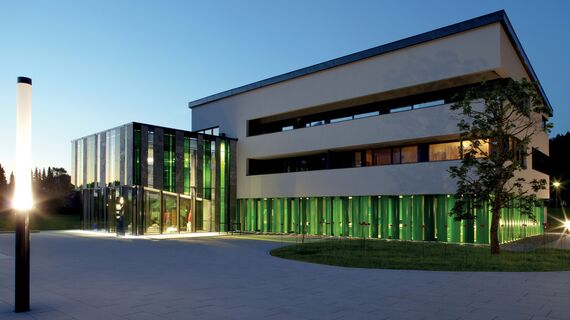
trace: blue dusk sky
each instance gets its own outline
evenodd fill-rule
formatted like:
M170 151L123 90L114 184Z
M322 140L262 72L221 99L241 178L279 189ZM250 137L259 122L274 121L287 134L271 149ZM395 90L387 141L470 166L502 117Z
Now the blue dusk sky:
M1 112L0 163L10 172L14 169L16 80L19 75L33 78L33 164L40 167L55 166L70 169L70 140L132 121L191 130L191 111L186 107L189 101L259 80L499 10L505 9L554 109L554 134L570 131L568 101L569 58L570 1L357 1L308 1L304 0L272 1L166 1L125 0L69 1L6 1L0 3L0 104Z

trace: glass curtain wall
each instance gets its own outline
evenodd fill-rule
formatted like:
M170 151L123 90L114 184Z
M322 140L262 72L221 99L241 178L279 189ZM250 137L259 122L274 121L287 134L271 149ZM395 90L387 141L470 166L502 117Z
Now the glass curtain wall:
M144 189L144 230L145 234L157 234L161 233L161 196L159 191Z
M410 195L406 196L376 196L285 198L239 199L237 204L238 218L244 232L286 233L331 236L346 236L360 238L371 238L485 244L489 244L490 208L487 204L475 211L475 221L469 220L456 221L449 214L455 203L455 198L451 195ZM503 209L499 232L500 241L505 242L544 233L544 205L534 208L536 221L532 221L529 217L522 214L514 202L509 209Z
M226 138L204 135L191 132L184 132L182 143L177 145L177 130L165 128L159 130L152 126L134 123L72 141L72 182L82 191L83 203L83 226L87 229L102 229L111 232L124 230L128 234L149 234L193 232L227 231L230 227L230 165L231 159L230 140ZM116 204L122 196L124 200L124 215L117 220Z

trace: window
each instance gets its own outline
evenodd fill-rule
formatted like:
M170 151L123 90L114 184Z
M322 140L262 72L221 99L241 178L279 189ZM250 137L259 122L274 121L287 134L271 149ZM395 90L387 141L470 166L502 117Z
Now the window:
M147 157L147 184L150 188L154 187L154 132L152 131L148 131L148 141L147 148L148 152Z
M549 165L550 160L548 156L539 150L535 148L532 148L532 169L548 175L550 174Z
M455 160L460 159L460 153L459 146L460 146L459 142L449 142L447 143L443 143L433 144L429 145L429 161Z
M362 165L362 152L358 151L356 152L355 153L355 160L354 167L361 167Z
M489 143L484 140L477 140L476 152L475 157L478 158L485 157L489 155ZM461 144L464 156L466 152L468 152L473 148L473 144L469 141L461 141L463 142Z
M390 165L391 163L391 149L382 149L380 150L375 150L374 153L374 165Z
M401 148L392 148L392 164L400 164L401 162Z
M414 163L418 162L418 157L417 146L407 146L409 147L405 147L401 148L401 162L404 163Z
M372 150L366 150L366 154L365 163L366 166L371 166L373 165L373 161Z
M412 110L412 106L408 105L409 106L405 106L396 108L390 110L390 113L395 113L399 112Z
M441 99L442 100L438 100L421 103L413 105L413 109L418 109L431 107L444 104L445 102L445 100Z

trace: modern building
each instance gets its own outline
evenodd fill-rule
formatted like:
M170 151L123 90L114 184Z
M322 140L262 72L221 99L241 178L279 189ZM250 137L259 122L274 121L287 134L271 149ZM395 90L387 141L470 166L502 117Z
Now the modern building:
M450 99L458 89L488 81L505 78L538 80L505 12L494 13L304 68L190 102L193 130L216 127L227 135L238 139L237 170L238 217L241 227L247 231L299 233L340 236L489 243L489 210L481 210L476 221L455 222L448 214L454 203L456 184L447 171L450 166L459 164L459 134L456 117L450 109ZM516 209L504 211L500 238L504 241L543 231L544 208L537 208L538 223L527 221ZM548 156L548 134L543 131L535 135L532 145L537 157ZM548 175L538 170L529 156L524 176L548 179ZM548 199L549 190L539 192L539 197ZM543 91L538 84L538 89L548 103Z
M218 132L197 133L137 123L131 123L72 141L72 182L81 192L83 211L83 229L99 230L137 235L148 234L202 232L224 232L229 230L235 209L236 184L235 177L231 172L235 171L234 151L236 147L236 140L213 135Z
M165 213L170 207L163 198L174 191L177 200L188 197L193 204L189 212L208 211L210 230L285 233L393 239L489 243L490 214L488 209L478 210L476 221L456 221L448 215L455 202L456 183L446 170L460 163L458 117L450 108L450 99L460 89L487 81L527 78L534 82L548 105L547 100L529 61L504 11L494 13L277 76L190 102L193 129L202 132L218 133L231 139L190 132L171 134L177 146L171 151L180 156L169 172L166 158L158 170L143 150L136 161L137 123L114 131L122 137L114 144L126 145L125 160L115 160L115 166L126 172L115 170L103 179L102 174L111 169L93 169L100 182L88 177L85 168L76 185L108 186L108 181L137 190L139 209L134 210L132 225L141 229L132 233L167 232L176 230ZM504 209L500 232L502 242L542 232L546 212L543 206L536 209L537 221L531 221L516 209ZM527 159L523 176L549 179L538 160L548 156L548 134L543 131L536 134L532 142L533 155ZM195 139L197 166L183 172L181 141L177 136ZM219 191L228 187L213 178L212 200L206 197L206 170L225 173L231 187L224 202ZM105 158L99 150L99 135L74 141L74 149L86 151L89 143L91 152ZM215 141L216 151L209 157L227 159L225 166L219 160L209 168L203 155L210 152L202 143ZM153 149L161 160L168 145L157 128ZM146 208L153 192L162 196L160 211ZM150 142L149 130L140 128L141 151ZM75 152L76 168L84 168L87 156ZM186 219L179 203L178 231ZM544 189L537 196L547 200L550 191ZM190 189L182 188L181 181L189 177ZM95 218L85 216L86 227L92 226ZM99 168L92 160L88 168ZM138 165L141 177L135 180ZM548 118L548 114L535 116Z

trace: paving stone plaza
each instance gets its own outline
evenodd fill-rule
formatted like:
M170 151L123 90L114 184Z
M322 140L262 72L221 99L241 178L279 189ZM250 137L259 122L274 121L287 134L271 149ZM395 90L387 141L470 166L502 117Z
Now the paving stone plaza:
M247 240L236 237L217 237L182 239L126 239L86 236L61 232L32 233L31 252L31 313L13 314L14 258L14 234L0 234L0 319L279 319L569 319L570 272L516 273L438 272L359 269L327 266L285 260L269 256L269 250L282 244L278 241Z

